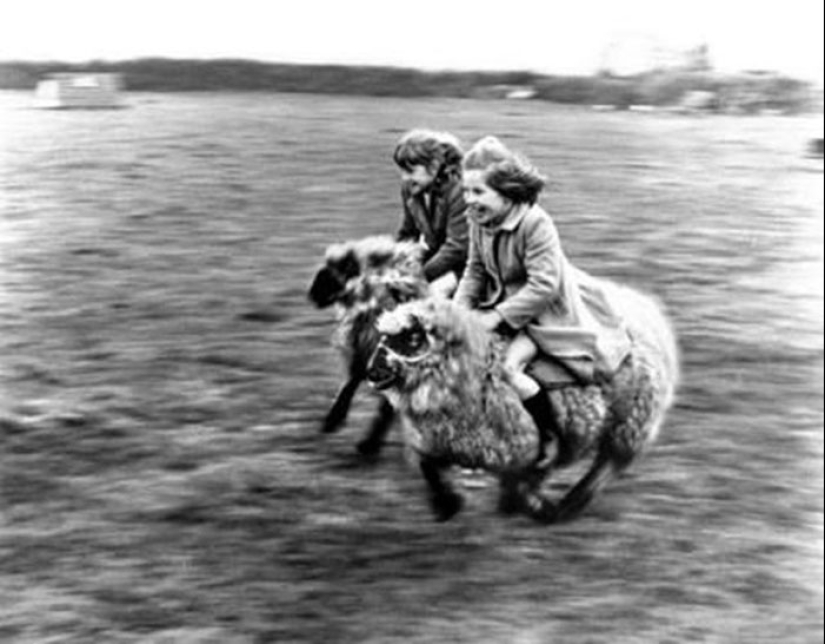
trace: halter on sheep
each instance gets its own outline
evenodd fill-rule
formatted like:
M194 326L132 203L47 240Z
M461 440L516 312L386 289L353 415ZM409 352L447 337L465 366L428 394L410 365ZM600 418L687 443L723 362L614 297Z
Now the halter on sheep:
M395 242L390 236L370 236L362 239L328 246L324 264L316 273L309 291L309 299L322 309L336 304L338 323L333 342L341 352L347 367L347 379L340 389L323 423L323 432L330 433L337 431L345 422L353 398L361 383L365 380L368 361L378 343L378 334L374 324L380 314L395 307L400 303L424 297L427 292L427 285L421 270L421 246L407 242ZM358 443L358 450L365 455L377 455L394 418L393 409L383 397L378 412L366 437Z
M412 301L382 315L377 324L382 337L369 365L368 377L378 389L395 391L394 401L404 419L405 441L419 457L421 470L430 488L430 500L437 519L446 521L461 509L462 501L441 474L451 465L485 469L498 475L501 483L500 509L507 512L524 511L539 521L551 522L569 519L583 509L610 477L624 469L654 440L673 397L678 375L676 347L669 325L654 301L630 289L610 286L631 330L632 353L609 382L584 386L569 386L549 391L560 429L559 456L551 468L573 464L595 451L593 465L556 505L541 495L539 489L550 471L535 468L538 447L538 431L509 382L503 366L501 342L484 331L476 314L445 300Z

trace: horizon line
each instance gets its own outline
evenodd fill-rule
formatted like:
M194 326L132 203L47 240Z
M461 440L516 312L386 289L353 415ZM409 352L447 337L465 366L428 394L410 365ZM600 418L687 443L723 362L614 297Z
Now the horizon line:
M743 74L762 75L774 74L814 84L820 82L815 79L793 74L776 69L762 68L754 68L734 70L719 70L712 66L706 70L693 70L676 67L667 67L653 68L625 74L612 72L608 69L577 73L541 71L525 68L494 69L472 68L456 68L452 67L436 68L370 63L316 62L276 61L242 57L223 56L203 57L181 57L158 55L148 55L128 58L92 58L73 61L57 59L0 59L0 65L22 64L26 65L49 64L69 65L119 64L155 60L184 63L191 62L230 62L301 67L330 67L380 69L411 71L426 73L459 73L500 74L521 73L539 76L588 77L604 75L619 77L632 77L659 72L688 72L727 75Z

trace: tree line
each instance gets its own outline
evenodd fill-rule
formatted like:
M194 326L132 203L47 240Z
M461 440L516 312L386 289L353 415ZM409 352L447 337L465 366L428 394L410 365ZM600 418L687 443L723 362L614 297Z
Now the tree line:
M267 91L380 96L498 98L520 94L535 99L571 104L607 105L620 109L636 105L666 106L679 104L688 93L700 91L718 96L717 107L725 109L735 106L745 111L767 109L795 112L810 109L817 100L809 83L777 73L761 72L721 74L708 70L658 70L632 76L618 77L603 73L590 76L555 76L526 71L483 72L479 71L430 71L391 67L289 64L227 59L213 60L186 60L147 58L119 62L95 61L84 63L43 62L0 62L0 89L34 90L39 80L54 72L107 72L120 74L125 90L153 92L198 91Z

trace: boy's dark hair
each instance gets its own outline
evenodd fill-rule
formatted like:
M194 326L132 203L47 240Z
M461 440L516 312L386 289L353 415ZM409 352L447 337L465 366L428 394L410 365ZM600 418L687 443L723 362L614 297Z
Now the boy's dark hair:
M409 172L416 165L422 165L428 168L436 167L437 175L452 173L460 174L463 153L458 139L449 133L420 129L415 129L406 133L398 142L393 154L393 160L398 167Z

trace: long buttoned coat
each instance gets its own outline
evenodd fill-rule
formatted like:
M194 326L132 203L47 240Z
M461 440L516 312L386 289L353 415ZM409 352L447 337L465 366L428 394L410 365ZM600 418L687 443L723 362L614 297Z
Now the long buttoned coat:
M453 299L468 308L495 309L511 328L525 331L541 352L571 366L571 370L579 374L612 373L627 355L630 347L629 340L622 318L608 299L603 283L572 265L563 252L555 225L548 213L538 206L521 205L514 208L497 227L489 230L471 221L468 263Z
M467 260L468 244L468 225L466 219L466 205L464 201L460 177L454 176L432 186L427 195L423 194L413 195L404 185L401 195L404 213L402 223L396 237L399 241L420 240L426 244L423 267L425 277L428 281L432 281L450 272L454 272L458 280L461 276Z

